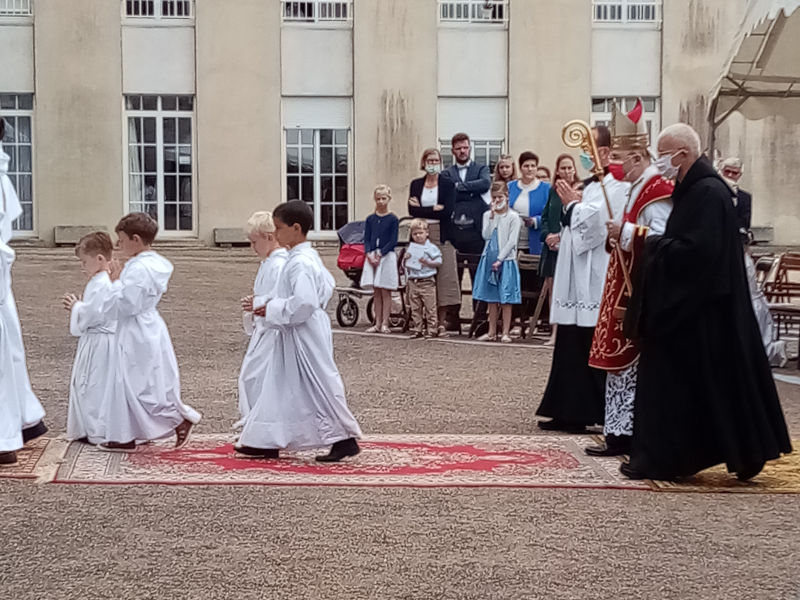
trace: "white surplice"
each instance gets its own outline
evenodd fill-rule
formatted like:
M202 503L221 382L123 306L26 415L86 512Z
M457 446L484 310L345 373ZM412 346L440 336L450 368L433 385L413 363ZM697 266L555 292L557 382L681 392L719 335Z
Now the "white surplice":
M3 151L0 143L0 452L16 451L23 446L21 430L40 423L45 414L40 402L32 391L29 379L19 318L11 286L11 271L15 258L15 252L7 245L11 237L13 221L23 213L16 193L7 174L10 158Z
M109 413L109 406L120 397L117 377L118 357L116 334L117 319L114 309L103 310L103 302L112 294L112 283L107 272L103 271L94 275L87 284L81 300L73 305L70 315L70 334L80 338L76 351L70 384L69 405L67 419L67 436L73 440L85 437L94 445L105 441L106 421L113 413Z
M147 251L134 256L126 262L119 279L112 284L112 293L104 304L106 314L116 310L118 318L117 333L118 355L118 381L121 387L121 398L110 406L106 434L106 441L125 443L135 440L154 440L173 435L175 428L186 419L196 424L201 418L199 413L181 401L178 365L168 329L157 309L158 303L165 292L173 270L172 264L154 251Z
M605 246L607 233L606 224L610 219L600 182L594 181L584 188L582 200L573 205L570 224L562 229L561 238L554 278L550 319L551 323L584 327L596 327L609 259ZM621 219L627 199L627 194L630 184L617 180L609 173L603 179L615 221Z
M276 297L267 303L265 323L268 328L276 330L275 347L265 373L263 386L255 405L247 416L239 441L242 445L256 448L293 450L325 446L344 439L361 436L361 430L347 406L343 384L334 360L330 318L325 310L334 290L334 280L308 241L292 248L279 281Z
M245 332L251 338L243 360L238 381L240 421L235 424L234 428L242 427L245 418L254 405L263 385L265 371L275 346L274 339L277 335L277 330L268 328L263 317L256 316L251 312L243 312L243 324ZM288 251L283 248L278 248L262 261L256 276L253 289L253 309L263 307L275 296L280 275L288 259Z

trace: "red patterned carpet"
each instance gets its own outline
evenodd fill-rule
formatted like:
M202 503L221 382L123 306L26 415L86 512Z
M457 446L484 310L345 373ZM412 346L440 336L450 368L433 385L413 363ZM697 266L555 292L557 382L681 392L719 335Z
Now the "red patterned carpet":
M618 473L618 459L593 459L583 454L583 447L593 442L589 436L561 436L395 435L367 436L362 443L362 453L354 459L334 465L317 463L313 459L316 452L287 453L281 460L254 460L235 456L230 436L222 435L193 436L189 447L176 451L164 444L147 445L130 454L101 452L92 447L75 443L70 446L54 478L57 483L143 484L262 485L457 487L553 487L651 489L647 483L629 481Z

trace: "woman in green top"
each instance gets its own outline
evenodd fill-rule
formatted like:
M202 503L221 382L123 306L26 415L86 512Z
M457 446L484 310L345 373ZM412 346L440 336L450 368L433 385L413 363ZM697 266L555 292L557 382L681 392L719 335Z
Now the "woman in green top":
M534 317L538 320L544 300L551 293L560 240L562 203L556 191L555 184L559 179L563 179L571 183L575 187L582 186L582 181L578 178L574 158L568 154L562 154L556 159L555 170L555 177L545 206L541 215L540 238L543 243L541 253L539 273L544 280ZM550 340L545 343L552 346L555 336L555 325Z

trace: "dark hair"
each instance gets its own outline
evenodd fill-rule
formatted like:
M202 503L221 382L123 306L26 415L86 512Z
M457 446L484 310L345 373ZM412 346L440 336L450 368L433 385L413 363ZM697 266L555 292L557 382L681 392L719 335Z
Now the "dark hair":
M291 226L299 223L302 233L306 235L313 225L314 218L312 210L306 202L302 200L296 199L278 205L273 212L273 218L277 218L286 225Z
M452 136L451 143L451 147L456 145L456 143L464 141L470 142L470 138L466 133L460 132Z
M110 260L112 259L113 249L113 244L111 238L107 233L98 231L99 232L93 232L83 236L78 242L75 247L75 253L77 257L82 253L91 256L101 255Z
M546 166L540 165L537 166L537 171L539 170L543 170L547 175L547 176L549 180L552 176L550 169Z
M525 151L520 154L518 161L520 167L526 162L530 160L535 161L538 167L540 161L538 155L531 151Z
M607 126L603 125L595 125L594 129L597 133L597 137L596 142L598 148L603 147L610 148L611 144L611 134L610 130Z
M0 142L1 142L5 134L5 122L4 118L0 117Z
M571 161L575 170L573 180L568 182L570 185L575 183L579 178L577 172L577 166L574 158L571 154L563 153L556 158L555 165L555 173L553 183L562 178L558 172L560 167L561 162L566 159Z
M118 223L115 228L115 233L124 232L130 238L137 234L145 245L152 245L158 231L158 224L151 216L146 213L140 212L135 212L124 216Z

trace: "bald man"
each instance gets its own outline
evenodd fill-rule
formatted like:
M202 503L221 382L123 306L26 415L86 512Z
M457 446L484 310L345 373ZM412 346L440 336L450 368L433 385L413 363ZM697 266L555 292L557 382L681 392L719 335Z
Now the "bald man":
M642 266L625 321L626 334L639 340L641 349L634 412L634 427L630 462L621 465L622 473L632 479L646 478L667 480L690 475L722 462L743 481L761 472L765 462L791 451L790 440L756 319L752 309L736 213L729 188L702 153L699 136L689 125L679 124L666 128L658 138L656 166L664 177L676 180L672 211L663 235L647 238Z

